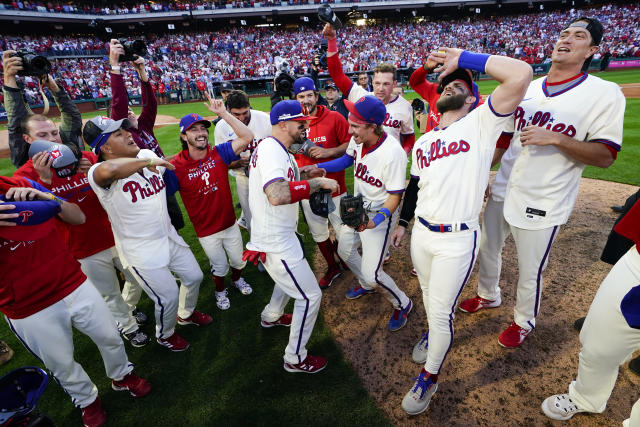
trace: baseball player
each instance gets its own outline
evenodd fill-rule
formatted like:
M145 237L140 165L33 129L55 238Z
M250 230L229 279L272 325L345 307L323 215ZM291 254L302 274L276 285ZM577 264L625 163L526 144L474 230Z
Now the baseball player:
M83 138L92 148L100 162L92 166L88 173L89 182L109 217L114 235L117 251L124 268L128 269L155 304L156 332L157 342L173 351L185 351L190 344L174 331L176 321L182 325L193 324L200 326L212 323L212 318L208 315L195 310L199 289L203 276L198 264L188 246L170 223L166 202L166 184L162 175L166 167L172 171L175 167L165 160L158 157L150 150L140 150L126 130L129 125L127 118L117 121L99 116L86 123L83 129ZM178 290L172 271L182 280Z
M579 354L578 374L575 380L570 383L568 394L553 395L543 401L542 410L549 417L555 420L567 420L577 413L582 412L603 413L615 385L620 365L631 358L634 352L640 349L640 307L638 303L640 297L640 217L640 203L636 203L626 216L615 226L615 231L633 241L634 245L614 266L601 284L591 305L580 334L581 350ZM633 406L630 417L622 425L628 427L640 425L640 399Z
M439 125L418 139L412 153L411 177L401 215L403 220L390 238L396 247L400 246L407 224L415 214L416 220L411 239L411 255L414 267L417 271L428 321L429 329L413 348L413 360L424 365L415 383L403 399L402 407L409 415L416 415L426 410L437 387L438 375L445 358L452 345L454 310L459 296L468 279L474 264L480 236L479 219L496 141L520 101L532 77L532 68L524 62L507 57L473 53L453 48L442 48L437 52L433 52L429 58L441 65L435 71L442 71L441 82L444 89L436 107L441 113ZM474 109L479 95L473 89L470 69L488 74L500 83L487 102Z
M241 159L233 163L230 167L233 171L236 182L236 188L239 201L242 208L242 216L238 222L241 227L249 229L251 225L251 213L249 205L249 190L248 167L250 153L256 148L260 141L270 135L271 131L271 126L270 119L268 114L251 108L249 97L245 92L238 90L232 90L229 94L226 101L226 106L231 115L241 121L254 135L254 139L245 149L240 155ZM226 120L222 119L216 126L214 132L215 144L217 145L237 138L233 129Z
M75 361L72 326L89 337L97 346L103 359L107 376L112 379L112 389L127 390L135 397L142 397L150 392L151 385L133 373L133 366L128 360L122 340L119 335L112 316L105 302L85 275L55 228L55 217L69 224L81 225L86 217L77 205L62 200L35 182L21 177L10 178L0 177L0 267L4 273L0 287L0 310L5 316L11 330L31 353L43 363L71 398L74 405L81 408L83 425L93 427L102 426L107 420L99 399L97 388L80 364Z
M513 235L518 253L518 280L514 321L498 338L500 345L509 348L519 347L535 326L535 319L539 311L542 288L542 273L546 266L552 244L561 225L568 220L577 196L581 174L586 164L602 167L611 165L621 147L625 99L618 85L580 71L598 49L602 36L602 25L593 18L581 18L573 21L561 32L552 54L552 65L547 76L532 82L522 103L518 106L506 132L514 132L512 142L502 158L501 166L492 185L483 220L483 239L480 244L478 284L478 295L461 303L460 310L470 313L499 306L501 302L499 283L502 247L509 232Z
M180 136L183 148L172 160L179 183L179 190L184 204L199 240L209 260L216 289L215 295L218 308L225 310L231 306L225 284L225 277L231 264L233 285L244 295L252 294L252 287L240 276L247 262L242 259L243 251L243 243L241 233L236 221L228 175L228 165L239 158L238 154L244 151L253 140L253 135L246 125L231 115L226 109L222 100L209 99L207 107L230 125L237 138L231 141L219 144L214 149L209 146L208 134L211 123L195 113L183 117L180 122Z
M250 241L243 257L255 263L260 259L275 284L271 299L261 314L261 325L266 328L281 325L290 327L289 342L284 353L284 369L289 372L316 373L325 368L327 363L325 358L307 354L306 345L314 326L320 306L321 292L314 274L304 256L302 246L296 235L298 216L298 201L309 198L311 193L323 188L336 193L339 186L335 180L314 175L308 180L302 179L293 156L289 151L297 151L304 140L309 121L313 117L306 116L300 103L294 99L277 103L270 112L270 120L273 126L272 136L262 140L251 156L249 183L250 207L253 215ZM284 314L284 309L291 297L295 299L293 315Z
M142 347L148 343L149 337L141 331L121 295L116 269L123 270L114 245L115 245L108 217L90 186L86 174L90 166L97 162L97 157L91 152L82 151L82 159L78 162L73 153L64 146L46 141L34 141L30 148L31 158L24 165L14 172L14 177L18 176L34 180L57 196L76 204L83 210L87 219L83 225L68 225L60 222L59 231L63 234L73 255L80 263L82 270L104 298L122 335L135 347ZM60 177L61 171L54 168L54 161L65 160L66 156L78 163L66 174ZM135 280L131 275L127 274L127 280ZM74 167L78 170L73 172Z
M354 83L344 74L337 50L336 32L330 24L326 24L322 34L328 41L327 63L331 77L339 89L351 102L355 102L365 95L374 95L384 103L386 111L383 123L384 130L387 134L400 142L406 153L410 152L415 141L413 113L410 103L401 97L392 95L392 91L396 84L396 67L391 64L380 63L374 71L373 82L373 92L368 91L361 86Z
M309 148L308 153L295 154L295 159L299 167L317 163L325 159L339 158L345 153L350 139L347 121L338 113L330 110L326 107L318 104L318 98L319 94L312 79L308 77L302 77L295 80L293 86L295 97L303 106L313 118L307 132L307 138L317 146ZM319 281L320 289L327 289L342 272L337 260L336 245L331 241L328 226L330 220L337 237L340 233L339 229L342 225L337 209L329 214L328 219L313 213L308 200L304 199L301 203L305 219L314 240L328 265L328 269ZM338 191L332 195L334 205L339 206L341 197L346 192L345 175L343 170L339 172L326 174L328 178L334 179L338 182L340 187Z
M384 104L375 96L364 96L355 103L344 101L350 111L349 120L349 131L352 137L345 155L339 159L304 167L303 171L314 171L314 167L323 169L330 173L334 173L354 164L354 194L363 196L364 206L370 219L363 229L342 228L338 240L338 253L358 279L359 284L347 292L346 297L350 299L357 299L379 288L395 308L387 326L392 331L398 330L406 324L408 315L412 308L412 302L396 284L392 278L382 270L382 263L390 242L389 237L396 220L395 212L401 201L404 190L407 161L406 154L394 138L386 133L382 125L385 119L386 112ZM362 256L357 252L361 246Z

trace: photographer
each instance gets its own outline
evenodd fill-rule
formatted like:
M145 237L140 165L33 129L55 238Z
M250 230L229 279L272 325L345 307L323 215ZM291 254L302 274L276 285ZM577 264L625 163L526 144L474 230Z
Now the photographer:
M59 87L50 75L37 75L41 86L45 86L50 90L61 113L61 123L58 127L44 115L34 114L26 103L24 89L18 86L16 75L20 72L25 70L22 57L17 55L16 51L7 50L3 54L4 78L3 90L8 121L10 155L13 166L20 167L29 159L28 152L29 146L34 140L39 139L64 144L70 147L78 155L84 147L81 137L82 119L79 111L63 88Z
M128 98L123 76L121 72L121 57L125 55L125 47L116 39L111 39L110 44L110 51L109 55L112 96L111 116L112 120L128 119L131 126L128 130L139 149L148 149L154 152L159 158L165 158L164 154L154 134L153 130L157 113L157 102L145 66L145 59L135 53L132 63L141 82L142 104L142 113L137 117L128 105ZM178 230L184 227L184 221L178 204L174 196L167 193L167 204L172 224ZM175 181L174 175L170 180Z

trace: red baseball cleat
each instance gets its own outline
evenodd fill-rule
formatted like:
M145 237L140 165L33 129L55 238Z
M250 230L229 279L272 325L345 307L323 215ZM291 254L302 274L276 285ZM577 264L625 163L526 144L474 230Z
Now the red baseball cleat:
M295 373L299 372L313 374L319 372L325 368L327 364L327 360L323 357L315 356L308 355L302 363L296 364L284 363L284 369L289 372Z
M192 314L188 318L184 319L178 316L177 320L179 325L186 325L193 324L197 326L202 326L210 324L213 320L211 316L194 310Z
M179 352L187 350L189 347L189 343L181 337L175 332L168 338L164 339L158 338L157 341L160 345L164 346L175 352Z
M319 281L319 287L324 290L329 287L333 284L334 280L340 276L343 271L336 265L334 269L329 269Z
M532 330L528 330L521 327L515 323L513 323L501 333L498 339L500 345L506 348L515 348L521 345L525 339Z
M476 297L468 299L462 302L459 307L460 310L467 313L474 313L482 309L487 308L495 308L501 305L501 299L499 298L495 300L489 300L476 296Z
M261 320L261 326L264 328L270 328L276 326L282 326L289 327L291 324L292 318L292 314L288 314L284 313L280 318L273 322L268 322L264 320Z
M112 382L112 388L117 391L121 391L128 390L133 397L143 397L147 395L150 391L151 387L150 383L131 372L132 373L127 374L123 379L118 381L114 380Z
M82 421L85 427L100 427L106 424L106 414L104 410L98 397L97 396L93 403L81 409L82 415Z

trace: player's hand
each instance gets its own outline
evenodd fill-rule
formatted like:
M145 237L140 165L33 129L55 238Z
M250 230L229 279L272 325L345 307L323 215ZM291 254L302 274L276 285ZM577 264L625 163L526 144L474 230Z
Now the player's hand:
M427 61L431 60L440 65L433 70L435 72L441 73L438 78L439 82L447 75L458 69L458 62L460 55L463 51L462 49L441 47L436 51L433 51L428 57Z
M357 228L356 229L357 232L361 232L367 229L371 229L375 228L375 223L370 218L367 224L363 224Z
M309 152L309 157L316 159L320 159L332 157L332 151L329 149L324 148L316 146L309 149L308 154Z
M242 259L244 261L248 261L254 264L254 265L258 265L258 261L264 263L266 260L266 253L264 252L255 251L247 249L243 252Z
M16 218L19 216L19 213L3 213L3 211L14 209L15 205L5 202L0 200L0 226L16 226L17 224L11 221L6 220Z
M326 170L321 168L319 168L314 164L315 165L310 165L304 166L300 168L299 169L300 174L305 176L308 179L320 177L324 177L326 174Z
M78 164L77 173L87 174L92 165L90 161L89 160L85 158L81 158Z
M204 102L205 107L210 111L214 113L219 116L227 111L223 101L219 99L212 98L208 92L204 92L208 101L209 102Z
M403 246L403 240L406 230L405 226L398 225L394 230L391 235L390 238L391 243L394 248L402 248Z
M120 55L125 55L124 49L120 42L116 39L111 39L109 45L109 61L110 65L115 66L119 65L119 61Z
M158 173L156 167L161 166L166 168L170 170L175 170L175 166L169 162L164 159L154 157L151 165L146 166L146 168L155 173Z
M53 158L49 155L48 151L43 151L34 155L32 159L33 165L40 178L41 181L47 184L51 184L52 173L51 169L53 162Z
M423 63L423 68L429 72L431 72L438 66L438 62L437 62L429 55L425 61Z
M50 193L46 193L41 191L34 188L26 187L12 187L5 193L5 198L9 200L21 201L44 200L52 200Z
M322 33L323 37L328 40L334 39L337 37L337 33L335 29L329 24L327 22L324 27Z
M533 145L543 146L550 145L558 145L560 138L562 138L563 134L556 132L534 125L530 125L524 127L520 135L520 139L522 146Z
M4 80L11 79L15 79L15 77L20 70L23 70L22 64L22 60L19 56L14 56L17 52L13 50L7 50L3 52Z

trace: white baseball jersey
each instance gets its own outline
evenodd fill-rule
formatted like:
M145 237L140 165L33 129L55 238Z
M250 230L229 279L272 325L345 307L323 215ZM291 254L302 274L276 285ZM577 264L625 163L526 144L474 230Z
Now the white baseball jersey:
M165 168L157 166L158 173L154 173L146 168L128 177L113 182L109 188L103 188L94 181L94 172L101 163L92 165L88 173L89 182L106 212L111 223L117 250L123 265L126 268L132 265L143 266L148 269L160 268L168 266L170 260L169 245L169 239L182 246L188 246L172 225L168 214L165 191L166 186L162 176ZM143 149L138 153L137 158L159 158L156 154L149 150Z
M554 146L522 146L519 133L526 125L537 125L555 132L560 132L577 140L605 144L619 152L622 142L622 136L625 100L620 88L617 84L605 81L592 75L585 74L571 86L553 95L547 91L546 78L541 78L531 83L523 100L514 113L514 117L507 128L506 132L515 132L509 148L503 157L501 167L492 188L493 197L498 201L504 200L504 216L509 223L517 227L532 230L541 229L566 223L574 206L584 164L572 158Z
M247 127L254 133L254 139L240 155L242 157L249 157L251 150L255 149L261 140L271 135L271 131L272 127L269 114L261 111L250 109L251 115L250 121ZM214 131L215 145L233 140L237 138L236 134L228 123L224 120L220 120L216 126ZM244 170L240 169L236 169L232 171L236 176L240 175L244 176Z
M414 177L419 177L417 206L414 214L434 224L451 224L477 221L482 207L484 192L488 183L490 166L497 139L510 119L510 115L500 115L493 110L489 100L446 128L435 128L418 139L413 148L410 174Z
M300 179L297 165L293 156L288 151L283 144L273 137L264 138L253 153L250 164L249 189L249 203L252 214L251 225L251 238L247 245L248 249L272 253L282 254L283 258L294 260L300 260L303 256L302 249L296 235L298 216L298 203L276 206L269 202L264 190L268 185L279 180L290 181L296 181Z
M413 112L410 102L399 96L397 96L385 105L387 111L383 125L385 131L388 135L393 136L396 140L401 141L401 135L414 134ZM373 93L367 91L357 84L353 84L348 96L348 100L354 103L364 96L369 95L373 95Z
M352 137L345 153L354 158L354 194L363 196L366 209L376 211L380 209L387 199L389 194L400 194L404 191L406 178L407 157L398 140L392 136L384 134L376 145L368 149L362 144L356 144Z

